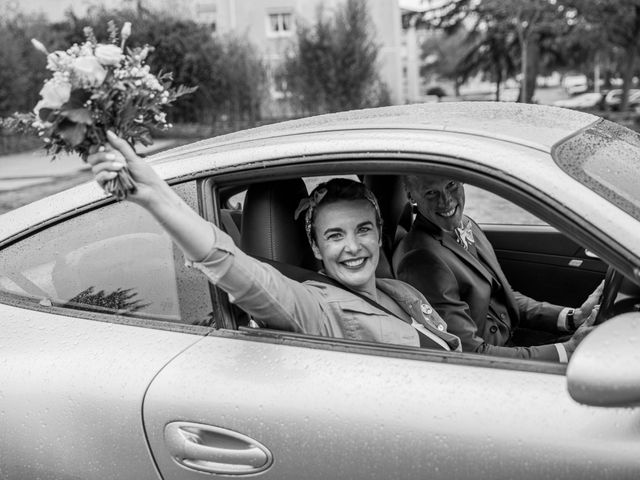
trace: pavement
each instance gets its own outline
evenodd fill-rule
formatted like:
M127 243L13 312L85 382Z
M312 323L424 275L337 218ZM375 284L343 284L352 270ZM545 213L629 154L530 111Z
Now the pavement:
M37 150L16 154L0 156L0 192L5 192L50 182L59 178L69 178L91 168L79 156L61 153L54 161L48 157L43 147ZM177 142L171 139L157 139L150 147L137 147L138 153L149 155L174 146Z

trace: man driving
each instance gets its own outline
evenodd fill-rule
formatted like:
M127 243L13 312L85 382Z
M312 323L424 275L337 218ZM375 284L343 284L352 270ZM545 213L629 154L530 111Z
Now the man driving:
M590 330L597 312L597 303L602 292L602 282L579 308L568 308L534 300L513 290L504 275L492 246L478 225L463 213L465 204L464 184L449 178L431 175L427 176L406 176L404 180L407 196L417 212L413 225L394 253L393 262L397 278L413 285L425 296L447 323L449 332L461 338L463 351L499 356L567 362L577 346Z

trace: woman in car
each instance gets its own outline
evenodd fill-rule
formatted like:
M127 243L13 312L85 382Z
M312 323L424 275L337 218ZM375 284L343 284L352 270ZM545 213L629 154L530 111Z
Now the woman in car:
M460 351L459 338L446 332L446 324L418 291L406 283L396 280L374 278L380 252L381 218L377 202L372 193L361 183L344 179L335 179L318 186L298 210L304 212L307 235L316 258L322 261L327 281L306 281L302 283L290 279L271 266L248 256L238 248L227 234L198 215L121 139L109 131L109 144L88 157L97 182L103 187L126 164L137 185L137 191L126 197L150 212L184 252L188 264L202 271L211 282L228 293L232 301L249 313L257 323L272 328L323 336Z

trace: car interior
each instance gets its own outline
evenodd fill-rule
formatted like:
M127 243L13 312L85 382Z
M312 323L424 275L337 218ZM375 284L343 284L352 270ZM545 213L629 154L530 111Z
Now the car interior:
M630 310L640 310L640 287L619 274L594 254L544 221L538 221L539 225L480 224L494 247L501 265L513 288L529 296L561 305L578 306L606 276L607 283L606 318ZM214 186L219 224L245 252L276 267L283 274L297 281L318 279L319 261L314 257L305 235L303 219L294 220L294 213L301 200L321 181L326 181L330 176L268 179L257 183L238 182L228 185L221 183ZM349 174L339 170L334 176L344 176L364 182L376 196L383 219L381 258L376 273L379 278L395 278L393 267L393 255L397 245L410 228L413 216L400 175L381 172ZM253 325L248 317L231 305L236 320L229 327L235 329ZM477 220L469 210L474 200L468 201L464 211Z
M216 187L218 199L218 221L223 228L245 252L272 265L285 275L297 281L318 279L320 264L314 257L305 235L303 219L294 220L294 213L300 201L321 181L329 178L295 177L256 183L226 186L222 184ZM532 297L563 305L579 305L605 276L608 270L611 277L613 273L603 261L563 234L547 225L535 228L503 225L482 225L491 242L507 277L514 288ZM382 249L376 275L381 278L395 278L393 270L393 252L411 226L412 212L399 174L377 174L349 175L363 182L372 190L378 200L383 220ZM622 292L625 302L617 304L629 307L632 298L640 298L637 286L617 275L615 289ZM256 325L236 307L231 305L235 320L229 327L233 329ZM617 293L610 302L615 303ZM612 306L608 315L613 315ZM620 313L620 306L614 313Z

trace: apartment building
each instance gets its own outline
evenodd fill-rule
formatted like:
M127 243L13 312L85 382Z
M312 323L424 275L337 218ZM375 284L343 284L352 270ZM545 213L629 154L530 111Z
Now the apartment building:
M250 42L258 48L270 73L274 73L283 61L295 38L296 26L301 22L312 24L316 18L317 11L320 6L329 14L339 6L343 0L179 0L167 0L179 5L190 18L199 22L209 24L216 33L223 34L231 32L247 36ZM398 0L368 0L367 4L374 33L374 37L379 46L379 69L382 79L388 86L393 104L405 103L403 88L401 53L402 25ZM277 100L281 93L276 84L272 81L270 92L272 98Z

